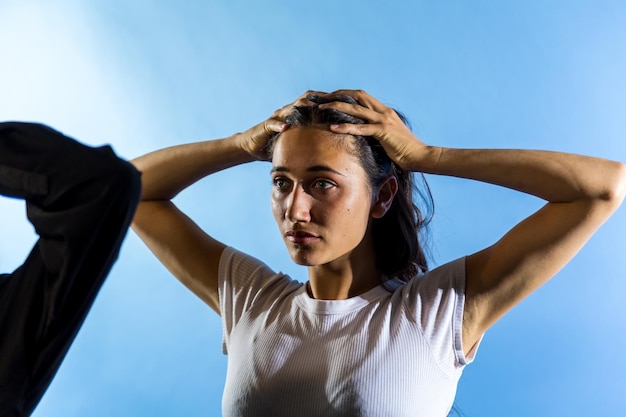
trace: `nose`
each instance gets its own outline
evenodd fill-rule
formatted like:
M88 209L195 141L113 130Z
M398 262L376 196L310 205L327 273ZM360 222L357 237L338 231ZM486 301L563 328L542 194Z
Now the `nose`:
M302 185L297 185L292 191L288 199L285 214L285 218L289 221L294 223L303 222L309 222L311 219L311 196L303 189Z

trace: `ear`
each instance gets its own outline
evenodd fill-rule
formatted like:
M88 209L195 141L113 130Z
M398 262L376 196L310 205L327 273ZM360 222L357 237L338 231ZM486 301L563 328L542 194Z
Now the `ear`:
M390 208L398 188L398 182L396 177L392 175L386 178L378 187L374 196L372 207L370 212L372 218L382 218Z

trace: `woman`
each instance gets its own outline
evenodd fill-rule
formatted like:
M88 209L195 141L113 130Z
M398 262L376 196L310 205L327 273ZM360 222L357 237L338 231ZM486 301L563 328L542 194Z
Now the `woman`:
M143 196L132 226L173 274L223 317L224 347L230 358L222 407L225 415L320 416L350 415L369 416L393 415L444 416L450 411L462 369L472 360L483 333L506 312L559 271L620 204L626 191L626 165L584 156L541 151L449 149L425 145L410 132L397 113L363 91L344 90L330 94L310 92L246 132L224 139L177 146L152 153L133 161L143 175ZM429 272L416 236L422 220L412 204L409 172L419 172L479 180L522 191L547 200L547 205L515 227L494 245ZM272 211L293 261L308 267L309 281L303 285L269 269L266 265L211 238L173 205L170 199L190 184L219 170L258 159L272 160Z

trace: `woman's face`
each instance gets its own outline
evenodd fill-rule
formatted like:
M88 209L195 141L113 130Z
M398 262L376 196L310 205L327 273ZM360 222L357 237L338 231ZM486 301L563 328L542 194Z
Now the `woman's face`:
M271 174L273 185L271 199L272 210L282 236L292 258L297 264L309 266L323 265L334 261L348 258L363 240L369 225L372 193L365 171L355 156L347 150L350 146L342 146L339 141L349 141L352 137L337 135L322 127L305 127L295 126L281 134L274 148Z

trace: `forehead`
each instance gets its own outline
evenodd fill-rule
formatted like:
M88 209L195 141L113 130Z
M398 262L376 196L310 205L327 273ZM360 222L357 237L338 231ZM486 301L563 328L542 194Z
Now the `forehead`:
M317 126L295 126L282 133L275 144L273 156L287 152L301 151L305 150L315 153L327 153L328 151L337 152L346 152L351 153L353 149L353 137L349 135L337 134L330 131L326 125L321 125Z
M328 130L327 126L295 126L282 133L275 144L272 159L273 168L285 168L289 170L318 165L328 166L337 170L355 170L354 166L361 166L353 151L353 136L336 134Z

